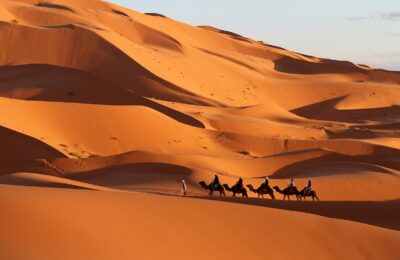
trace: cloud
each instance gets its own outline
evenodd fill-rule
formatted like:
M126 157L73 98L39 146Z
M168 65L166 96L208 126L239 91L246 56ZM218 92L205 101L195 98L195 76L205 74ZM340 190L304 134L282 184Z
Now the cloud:
M350 17L346 19L346 20L355 22L369 19L369 17Z
M376 16L381 19L392 21L400 21L400 12L389 12L387 13L377 13Z
M367 16L360 16L350 17L345 20L355 22L366 20L380 19L390 21L400 21L400 12L378 12Z

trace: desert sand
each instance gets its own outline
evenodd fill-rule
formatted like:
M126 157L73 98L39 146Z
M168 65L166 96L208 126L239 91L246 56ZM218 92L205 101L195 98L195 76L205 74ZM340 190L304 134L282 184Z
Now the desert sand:
M399 259L400 227L400 73L378 69L350 62L325 59L297 53L210 26L191 26L160 14L144 14L103 1L93 0L0 0L0 207L0 259L311 259ZM321 201L282 201L283 196L275 191L276 200L257 198L257 194L248 190L250 198L232 198L228 190L226 198L212 197L198 184L201 180L210 183L216 173L223 183L232 185L242 176L244 183L259 187L267 175L272 186L286 187L291 177L301 189L310 178ZM188 184L188 197L180 197L180 182L183 178Z

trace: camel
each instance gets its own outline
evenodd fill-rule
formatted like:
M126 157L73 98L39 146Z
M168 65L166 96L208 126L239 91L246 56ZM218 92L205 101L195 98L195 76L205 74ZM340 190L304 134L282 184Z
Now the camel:
M209 196L213 196L213 192L215 191L219 191L220 195L221 196L225 196L225 191L223 186L219 185L217 186L219 187L212 187L209 185L207 185L204 181L200 181L202 182L199 182L199 185L206 190L210 190L209 195Z
M274 186L273 189L274 189L279 193L283 194L284 196L283 200L285 200L285 199L287 196L289 201L290 200L290 196L293 195L295 195L298 201L300 199L301 201L301 197L299 192L297 188L295 187L288 187L283 190L281 190L278 186Z
M235 185L230 188L228 185L229 184L223 184L224 188L229 191L232 192L233 192L233 197L235 197L237 193L238 194L242 194L242 196L247 198L248 196L246 188L237 186L238 185Z
M319 199L316 192L313 190L310 191L305 194L304 192L306 188L304 188L299 194L302 199L303 197L305 201L306 199L306 197L312 197L313 201L316 199L319 201Z
M258 198L260 198L260 195L263 199L264 198L264 194L269 194L272 199L275 199L274 193L272 188L269 186L264 186L264 184L262 184L259 188L255 189L254 188L251 184L247 185L247 186L249 189L251 191L258 194Z

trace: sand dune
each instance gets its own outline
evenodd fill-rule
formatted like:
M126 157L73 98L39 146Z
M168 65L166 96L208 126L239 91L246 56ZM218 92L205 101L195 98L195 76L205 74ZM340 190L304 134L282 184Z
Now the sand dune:
M133 259L172 258L176 259L289 258L309 259L311 253L319 259L398 259L400 180L399 102L400 96L400 73L377 69L347 61L335 61L294 52L212 26L191 26L157 13L144 14L103 1L53 0L0 0L0 142L0 202L2 206L0 259ZM257 194L249 191L250 198L208 198L208 192L200 187L199 181L210 183L216 173L223 183L233 185L239 177L256 188L269 176L272 186L285 187L293 177L300 189L311 179L321 202L281 202L282 194L274 193L279 201L256 198ZM178 198L182 178L187 181L189 198Z
M398 208L400 202L398 200L394 201L381 202L367 201L330 201L322 202L317 204L311 201L299 203L295 201L262 200L253 198L246 199L240 198L228 198L224 199L215 197L213 198L206 198L211 200L222 201L262 207L282 209L290 211L309 213L314 215L323 216L335 219L342 219L372 225L395 230L400 230L400 226L398 220L400 212L394 209Z
M1 159L10 159L14 158L25 159L55 158L65 157L61 152L60 152L43 142L34 138L31 138L23 133L20 133L4 127L0 127L0 137L3 141L0 149Z
M29 186L46 187L63 188L82 189L94 190L111 191L118 191L112 189L80 182L75 181L53 176L45 175L30 173L15 173L3 176L0 176L0 184L15 185Z
M134 258L151 259L163 256L181 259L183 254L194 259L214 259L251 256L257 259L268 257L284 259L290 257L308 260L310 251L322 258L341 258L372 259L377 258L396 259L399 232L363 224L289 211L220 202L157 196L137 193L125 194L77 190L11 187L2 185L0 192L4 213L0 224L3 234L0 245L4 258L28 258L37 257L49 259L54 258L66 259L81 258L106 259L117 255L122 259ZM288 236L303 237L296 243L288 242ZM26 245L23 250L13 251L22 244ZM167 226L160 220L161 217L169 222ZM71 204L71 200L80 202ZM81 241L87 241L83 247ZM156 243L158 250L153 250ZM25 207L27 202L31 207ZM63 234L61 240L58 234Z

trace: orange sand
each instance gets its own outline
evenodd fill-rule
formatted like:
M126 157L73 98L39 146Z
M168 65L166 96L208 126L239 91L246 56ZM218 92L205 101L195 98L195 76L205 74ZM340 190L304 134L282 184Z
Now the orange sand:
M209 26L194 27L161 15L140 13L106 2L95 0L0 0L0 142L0 204L2 209L0 247L0 259L268 259L310 259L399 259L400 255L396 246L400 243L400 138L400 73L375 69L345 61L329 60L296 53ZM259 199L250 191L251 198L208 198L198 181L210 182L217 173L222 182L233 185L240 175L246 183L258 187L268 175L272 185L284 187L292 177L301 188L311 179L322 202L283 202L280 193L277 201ZM178 199L181 178L187 180L190 197Z

